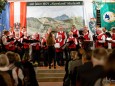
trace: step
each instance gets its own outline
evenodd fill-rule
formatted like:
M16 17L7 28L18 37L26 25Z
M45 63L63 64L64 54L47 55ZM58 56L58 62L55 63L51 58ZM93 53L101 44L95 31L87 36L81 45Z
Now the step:
M55 70L54 68L50 69L47 67L37 67L35 68L36 74L36 75L38 82L63 82L63 80L65 73L64 67L57 67Z
M63 77L43 77L41 78L37 78L38 82L63 82Z
M63 82L39 82L39 86L63 86Z
M38 68L37 73L65 73L65 70L52 69L41 69L39 70Z
M64 77L65 73L37 73L36 76L39 77Z

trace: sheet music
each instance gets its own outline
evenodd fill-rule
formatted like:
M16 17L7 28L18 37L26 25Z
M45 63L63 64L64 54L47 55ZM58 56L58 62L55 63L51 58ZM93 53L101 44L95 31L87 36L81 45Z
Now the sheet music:
M54 47L55 45L55 48L60 48L60 44L59 43L55 43Z
M108 49L112 49L111 43L108 43Z
M109 41L113 39L110 38L105 39Z

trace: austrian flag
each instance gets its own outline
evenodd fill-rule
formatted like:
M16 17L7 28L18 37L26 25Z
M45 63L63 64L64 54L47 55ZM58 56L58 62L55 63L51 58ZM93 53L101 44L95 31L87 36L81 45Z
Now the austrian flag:
M26 10L27 12L26 2L10 2L10 27L14 27L15 23L19 23L20 25L20 27L25 27L26 25Z

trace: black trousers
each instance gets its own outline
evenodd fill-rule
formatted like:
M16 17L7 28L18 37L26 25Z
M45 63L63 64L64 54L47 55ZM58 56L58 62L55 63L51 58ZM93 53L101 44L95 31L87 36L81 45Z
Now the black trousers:
M24 58L24 56L28 56L29 54L29 49L25 49L23 48L22 52L23 56ZM22 57L22 59L23 59L23 58Z
M48 63L50 68L51 66L51 64L54 59L54 66L56 66L56 59L55 54L55 50L54 46L48 46Z
M64 61L63 56L63 52L56 52L56 59L58 66L64 66Z
M16 47L15 53L18 53L20 55L20 59L23 60L24 53L24 49L22 47L20 50L17 48Z
M44 62L44 66L48 66L48 49L43 49L43 56Z
M33 63L38 62L36 63L40 64L40 59L41 53L40 55L40 50L33 50L32 53Z

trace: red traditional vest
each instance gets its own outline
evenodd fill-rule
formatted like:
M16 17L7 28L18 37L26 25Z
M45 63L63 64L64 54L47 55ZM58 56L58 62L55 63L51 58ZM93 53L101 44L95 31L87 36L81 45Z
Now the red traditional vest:
M104 47L108 47L108 42L106 41L105 40ZM106 33L105 35L104 33L105 37L106 39L107 37Z
M11 42L7 45L5 45L5 48L9 51L15 51L15 46L13 42ZM7 40L8 42L8 38L6 38Z
M20 31L20 36L21 38L23 34L24 36L24 33Z
M34 43L36 44L32 46L33 50L40 50L41 47L39 41L38 43ZM38 38L35 39L38 40Z
M30 43L24 43L26 42L23 43L24 49L29 49L29 47ZM28 40L28 38L23 38L26 39Z
M57 39L56 38L56 43L59 43L60 45L60 47L64 45L64 40L60 41ZM56 51L57 52L61 52L64 51L60 48L57 48Z
M48 49L47 45L46 44L46 39L44 37L42 40L43 49Z
M78 38L78 30L74 30L76 31L72 30L70 31L74 34L72 35L77 37L75 38Z
M100 40L102 40L102 36L105 34L100 34L102 35L98 35L97 38L96 44L96 48L101 47L105 46L104 45L103 43L99 43Z
M70 49L75 49L76 48L75 39L74 37L71 38L70 36L68 39L68 42L71 41L75 42L74 43L70 45L69 46Z
M65 33L64 31L61 33L62 32L58 32L58 35L61 35L63 40L64 40L66 36L65 37Z
M38 33L36 40L39 40L40 39L40 35Z
M115 40L115 33L113 34L112 35L112 40ZM112 43L112 47L115 47L115 43Z
M85 40L90 40L89 35L89 33L84 35Z
M40 50L40 43L37 43L35 47L36 47L36 50Z

